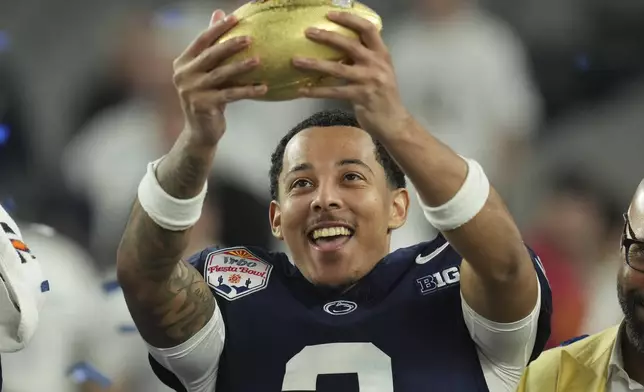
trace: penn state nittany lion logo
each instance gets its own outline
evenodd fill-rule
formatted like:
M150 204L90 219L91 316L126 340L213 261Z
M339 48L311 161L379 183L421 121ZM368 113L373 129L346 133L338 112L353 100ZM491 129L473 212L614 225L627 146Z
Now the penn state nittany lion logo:
M339 300L328 303L323 307L324 311L332 315L344 315L352 312L357 309L357 305L355 302L343 300Z
M228 300L234 300L266 288L272 267L272 265L254 255L247 249L243 247L237 247L218 250L209 254L206 261L204 275L209 286L213 288L216 293Z

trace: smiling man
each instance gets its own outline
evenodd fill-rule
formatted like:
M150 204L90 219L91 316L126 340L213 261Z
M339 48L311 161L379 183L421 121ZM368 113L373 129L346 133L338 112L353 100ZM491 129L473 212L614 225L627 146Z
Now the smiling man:
M270 206L270 218L274 234L285 242L294 257L298 269L313 285L343 288L348 287L362 278L389 252L389 234L404 223L409 200L405 187L405 176L381 144L374 141L369 134L361 130L355 117L341 112L322 112L301 123L283 138L273 155L270 174L272 202Z
M118 253L118 273L130 311L149 348L152 366L161 380L177 391L342 391L350 392L485 391L514 391L526 364L540 353L549 335L551 293L537 257L525 246L514 222L478 164L456 154L418 125L401 105L389 56L377 29L366 20L347 14L329 14L330 19L355 31L362 40L351 40L330 32L310 30L306 33L312 40L341 49L353 58L351 65L305 59L293 59L295 66L334 75L349 82L343 87L301 89L300 96L349 100L356 115L338 111L317 113L287 133L272 155L270 223L274 236L286 243L292 257L251 247L208 248L186 261L181 260L192 227L200 217L209 169L226 126L223 111L228 102L258 97L266 92L266 86L229 87L228 78L256 67L262 59L220 66L226 58L250 45L246 38L213 45L219 36L235 25L236 19L215 11L213 25L194 42L175 63L175 80L184 108L187 126L168 155L148 166ZM414 246L390 253L391 233L405 223L410 198L405 187L405 173L417 187L426 217L442 234Z

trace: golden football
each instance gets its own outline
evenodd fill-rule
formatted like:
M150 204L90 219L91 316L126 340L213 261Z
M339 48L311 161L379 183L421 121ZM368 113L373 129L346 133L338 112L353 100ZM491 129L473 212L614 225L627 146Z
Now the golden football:
M251 36L253 41L248 49L229 58L226 63L239 61L256 56L260 58L261 64L257 69L236 78L233 83L239 86L260 83L268 85L268 93L260 99L266 101L284 101L296 98L298 88L305 86L324 86L338 84L338 80L318 73L302 71L294 67L292 63L293 57L298 56L337 61L342 61L346 59L344 54L330 47L313 42L305 36L305 30L311 27L332 31L358 40L356 33L329 20L326 16L329 11L349 12L365 18L381 29L382 21L377 13L363 4L350 0L257 0L242 6L233 13L240 22L217 41L222 42L240 36Z

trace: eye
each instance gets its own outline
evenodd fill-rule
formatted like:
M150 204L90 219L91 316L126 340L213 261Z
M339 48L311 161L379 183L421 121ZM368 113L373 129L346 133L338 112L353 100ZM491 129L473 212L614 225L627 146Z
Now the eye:
M360 175L356 173L350 172L352 173L347 173L344 175L344 179L351 182L363 180L363 177Z
M629 252L629 254L633 257L641 258L644 259L644 244L638 242L634 242L630 247Z
M307 187L312 186L312 182L310 180L304 179L298 179L294 181L291 186L291 189Z

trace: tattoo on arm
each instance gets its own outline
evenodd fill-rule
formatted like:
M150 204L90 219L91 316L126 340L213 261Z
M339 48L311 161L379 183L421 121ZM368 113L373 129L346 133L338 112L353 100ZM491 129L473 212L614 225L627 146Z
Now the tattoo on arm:
M136 201L121 241L118 252L119 280L123 289L128 307L143 338L151 345L162 348L175 346L187 340L202 328L212 316L216 305L215 300L201 274L193 267L181 259L188 243L191 230L176 232L163 229L153 221ZM201 192L209 172L214 150L188 146L180 138L171 151L159 165L156 174L160 185L169 194L180 199L192 198Z
M202 149L198 147L191 147L181 146L181 141L178 141L164 160L159 163L156 174L161 187L169 194L180 199L187 199L196 196L201 191L203 186L206 181L211 168L211 164L214 154L214 149Z
M156 347L162 348L175 346L187 340L204 327L211 317L216 306L215 300L206 283L196 269L182 260L176 266L169 279L162 283L155 289L148 293L139 293L136 298L126 297L129 309L140 332L147 342Z

